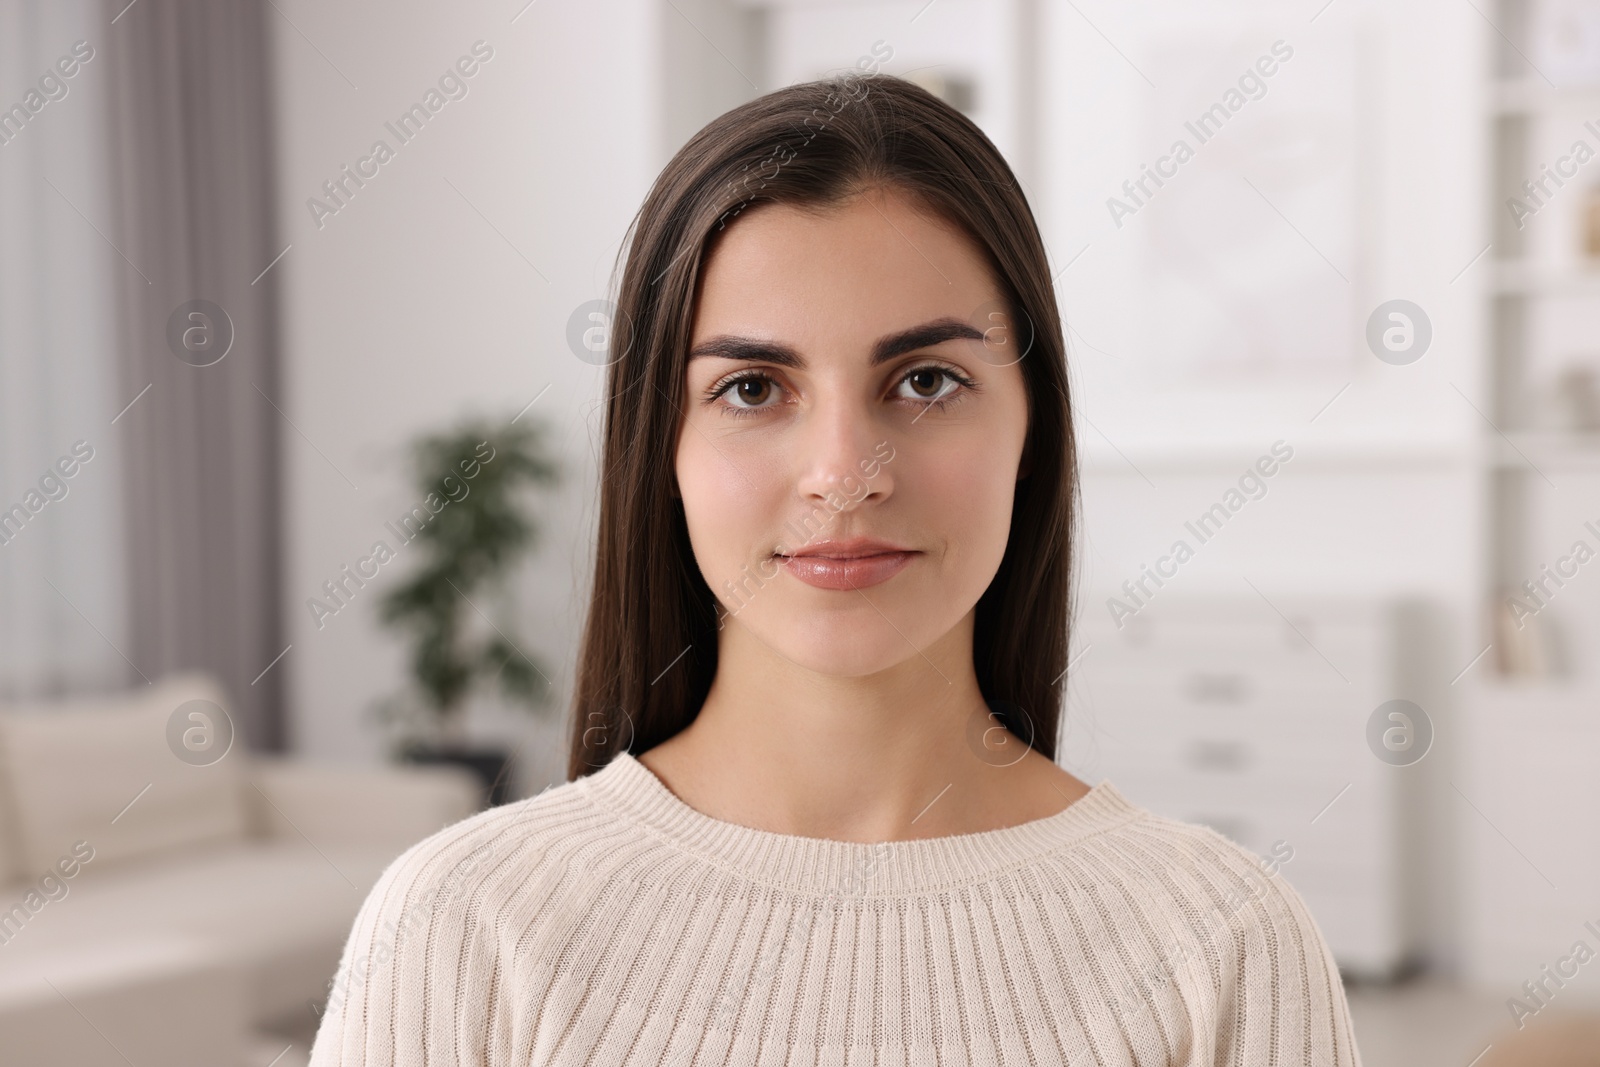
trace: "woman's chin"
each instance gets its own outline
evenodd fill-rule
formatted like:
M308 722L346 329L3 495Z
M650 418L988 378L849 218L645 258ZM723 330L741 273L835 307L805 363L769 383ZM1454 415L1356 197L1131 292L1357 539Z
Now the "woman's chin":
M851 630L788 634L771 645L786 659L795 665L818 674L852 678L865 677L893 668L907 659L918 655L917 648L880 618L879 632Z
M817 674L855 678L869 676L895 667L912 658L921 659L920 650L934 643L960 619L942 625L942 620L887 598L876 606L858 597L827 609L789 603L752 604L739 618L746 632L785 661Z

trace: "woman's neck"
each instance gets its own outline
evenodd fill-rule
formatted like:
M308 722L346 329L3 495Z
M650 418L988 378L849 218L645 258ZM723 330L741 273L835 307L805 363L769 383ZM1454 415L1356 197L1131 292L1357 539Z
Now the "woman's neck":
M735 623L724 632L715 679L695 721L678 735L640 755L639 760L688 805L721 820L773 832L859 842L904 840L998 829L1055 814L1089 791L1085 785L1000 726L983 701L972 663L970 632L955 632L886 670L869 676L845 677L814 672L781 658Z

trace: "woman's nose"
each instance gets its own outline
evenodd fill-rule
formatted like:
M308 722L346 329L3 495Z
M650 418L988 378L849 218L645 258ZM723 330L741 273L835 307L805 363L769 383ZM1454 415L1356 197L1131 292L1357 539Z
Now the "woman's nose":
M824 399L804 415L804 428L796 444L797 454L794 458L799 473L796 488L802 497L828 503L837 510L853 507L868 499L885 499L892 493L893 483L881 460L887 435L866 406Z

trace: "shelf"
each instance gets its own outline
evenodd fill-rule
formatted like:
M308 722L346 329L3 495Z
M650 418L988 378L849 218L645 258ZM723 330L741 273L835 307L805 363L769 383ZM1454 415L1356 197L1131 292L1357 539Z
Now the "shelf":
M1503 79L1490 83L1487 101L1491 112L1506 114L1554 114L1594 112L1600 109L1600 85L1553 88L1540 77Z
M1553 432L1509 433L1508 440L1497 435L1491 441L1490 462L1497 468L1526 470L1530 462L1541 471L1561 470L1600 473L1600 432L1588 434Z
M1600 728L1600 688L1593 679L1565 677L1519 678L1492 675L1467 688L1463 695L1463 710L1474 717L1479 728L1498 727L1525 739L1530 731L1553 735L1569 735L1575 733L1592 738Z
M1493 266L1492 284L1496 293L1518 295L1559 295L1600 296L1600 260L1592 266L1577 264L1569 266L1541 266L1517 261L1496 261Z
M1114 474L1138 477L1139 472L1180 474L1185 472L1236 471L1249 466L1268 449L1262 442L1291 436L1293 429L1225 445L1220 443L1176 440L1119 440L1115 450L1102 439L1091 441L1080 430L1079 465L1084 474ZM1414 439L1296 440L1294 458L1282 466L1299 468L1379 469L1455 467L1476 462L1471 444L1433 438Z

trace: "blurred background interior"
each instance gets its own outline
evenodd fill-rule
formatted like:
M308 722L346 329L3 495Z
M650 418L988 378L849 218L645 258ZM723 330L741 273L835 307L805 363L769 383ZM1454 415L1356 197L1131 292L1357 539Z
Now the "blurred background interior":
M606 312L620 240L656 172L692 132L730 107L783 84L865 67L915 79L972 117L1012 163L1042 227L1069 336L1082 474L1080 593L1061 762L1162 813L1209 824L1244 844L1304 895L1346 975L1367 1065L1600 1064L1600 330L1600 3L1593 0L1302 0L1273 2L626 0L419 3L0 0L0 1060L7 1064L302 1064L354 909L384 864L413 840L490 802L530 795L564 778L567 699L590 567Z

